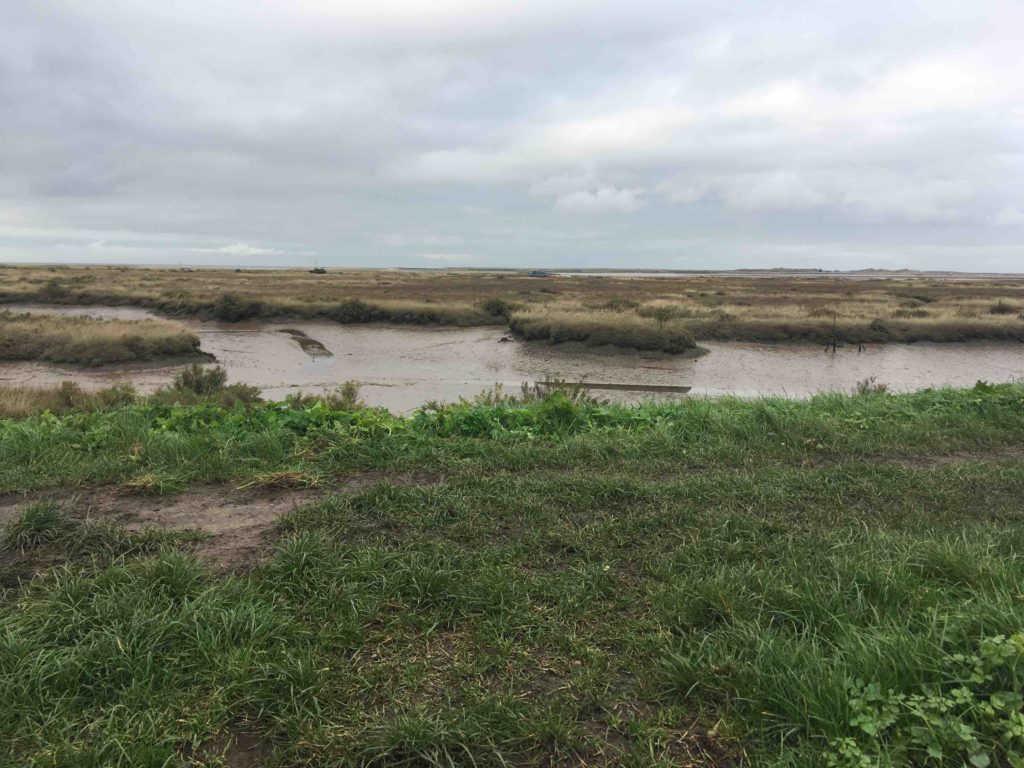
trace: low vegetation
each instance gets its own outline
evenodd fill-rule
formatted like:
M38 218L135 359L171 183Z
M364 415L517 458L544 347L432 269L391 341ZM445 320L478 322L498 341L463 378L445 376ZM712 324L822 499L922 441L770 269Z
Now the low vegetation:
M198 356L200 340L181 323L162 320L118 320L0 311L0 361L27 360L94 365L156 360L171 357Z
M67 381L50 387L0 385L0 419L20 419L45 413L64 414L73 411L103 411L126 405L188 405L211 404L229 408L263 402L258 388L244 383L227 383L227 373L222 367L194 364L180 370L168 385L149 395L140 394L128 383L87 391L76 383ZM333 410L351 410L364 407L358 382L347 381L333 390L315 394L296 393L287 400L288 408L299 409L321 405Z
M906 275L852 279L825 276L797 277L782 272L770 277L716 276L662 276L639 279L613 276L531 277L522 272L359 270L333 270L321 276L302 271L133 269L125 267L0 267L3 276L0 302L28 301L86 305L97 304L142 306L173 316L195 316L232 322L273 318L319 318L344 323L374 322L476 326L508 323L529 338L581 340L592 345L637 343L669 352L690 349L685 339L824 342L832 339L848 342L1006 340L1024 340L1024 279L925 278Z
M693 335L677 321L669 323L635 315L617 317L612 323L601 313L543 310L511 314L510 328L526 340L543 340L551 343L578 342L593 346L610 345L637 349L681 353L696 349L697 345Z
M0 421L0 491L32 493L0 534L0 763L63 765L361 765L528 765L1013 766L1024 756L1024 561L1022 557L1024 386L1004 385L892 395L868 381L855 395L821 395L810 400L700 400L626 408L563 394L519 400L501 395L397 417L376 409L337 410L324 401L182 405L151 400L104 410ZM46 502L45 495L66 488L145 485L154 494L219 481L251 489L274 477L300 477L321 491L268 529L268 555L226 571L196 531L133 532L91 517L87 501Z
M60 414L75 410L88 411L103 410L118 406L137 402L138 396L132 385L118 385L88 392L74 382L67 381L55 386L20 386L0 385L0 418L17 419L46 412Z

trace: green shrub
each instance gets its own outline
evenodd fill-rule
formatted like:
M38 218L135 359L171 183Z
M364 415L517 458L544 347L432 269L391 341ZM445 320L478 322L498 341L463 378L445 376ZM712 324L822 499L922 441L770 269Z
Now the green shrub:
M480 302L479 306L488 316L507 320L511 314L518 306L501 298L491 297Z
M198 364L194 364L176 373L171 386L172 389L191 392L198 395L207 396L215 394L224 389L227 379L227 372L222 366L206 367Z
M359 299L346 299L338 304L327 313L330 318L340 323L361 323L370 322L379 319L379 315L371 305Z
M662 305L650 306L640 308L637 312L638 316L654 319L659 323L659 327L663 327L666 322L680 316L678 308Z
M236 322L261 316L263 312L263 305L259 301L232 293L225 293L220 296L213 306L213 313L215 318L228 322Z

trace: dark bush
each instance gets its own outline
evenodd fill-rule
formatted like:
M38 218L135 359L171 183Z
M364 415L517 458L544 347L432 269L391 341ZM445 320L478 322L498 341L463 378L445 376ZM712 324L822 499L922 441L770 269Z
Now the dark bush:
M217 366L208 368L198 364L194 364L182 370L174 377L171 388L175 390L191 392L201 396L208 396L219 392L224 389L227 379L227 372L223 367Z
M995 315L1008 315L1015 314L1019 311L1018 308L1000 299L996 304L990 306L989 313Z
M891 333L889 328L882 319L876 318L869 325L869 329L874 333L883 336L887 336Z
M637 314L642 317L653 319L658 322L660 328L667 322L679 316L678 308L662 305L653 306L643 307L638 310Z
M498 297L491 297L480 302L479 307L488 315L495 318L508 319L511 313L516 307L514 304Z
M216 318L227 322L236 322L261 316L263 309L262 303L236 294L228 293L221 295L214 305L213 313Z
M353 323L370 322L379 318L377 310L366 302L358 299L347 299L341 302L328 312L330 318L340 323Z

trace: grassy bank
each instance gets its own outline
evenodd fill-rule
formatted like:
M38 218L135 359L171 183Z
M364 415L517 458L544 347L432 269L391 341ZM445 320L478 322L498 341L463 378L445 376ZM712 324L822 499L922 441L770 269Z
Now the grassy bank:
M511 315L510 326L512 330L526 340L540 340L552 343L579 342L592 346L610 345L637 349L680 353L696 349L696 342L693 335L677 320L668 322L637 316L620 316L611 321L599 314L591 313L548 310L516 312Z
M265 534L267 553L233 572L219 568L199 531L133 531L94 517L97 501L26 502L0 536L0 583L8 589L0 605L0 765L210 765L256 757L265 765L729 765L826 766L1008 765L1023 748L1024 619L1022 538L1024 387L984 386L905 395L821 396L808 401L700 401L629 408L574 402L559 394L535 403L465 404L399 418L374 410L335 410L323 403L177 406L164 402L0 423L0 490L19 491L115 485L123 493L168 493L213 480L252 488L314 487L324 495L289 512Z
M591 344L635 342L671 352L687 348L680 339L822 342L834 338L841 342L1024 340L1024 281L1013 279L969 280L898 277L883 279L852 279L821 277L661 277L640 279L608 276L532 278L520 272L337 270L321 276L299 271L134 269L125 267L0 267L3 277L0 302L35 301L80 304L137 305L173 316L184 315L225 320L300 318L326 319L344 323L377 322L474 326L509 323L526 337L579 340Z
M170 357L199 356L199 338L180 323L160 320L110 320L94 318L0 311L0 361L39 360L49 362L94 365L156 360Z

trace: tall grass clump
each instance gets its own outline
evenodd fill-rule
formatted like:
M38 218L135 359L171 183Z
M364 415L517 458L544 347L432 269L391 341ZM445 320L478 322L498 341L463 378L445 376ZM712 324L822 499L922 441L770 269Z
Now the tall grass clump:
M48 411L55 414L65 413L74 410L102 410L126 405L136 402L139 397L130 384L120 384L88 392L75 382L66 381L57 385L46 387L18 386L0 385L0 418L23 418Z
M519 306L507 300L496 297L491 297L480 301L480 307L487 315L497 319L507 321L511 315Z
M293 410L301 410L314 407L326 408L335 411L353 411L367 407L360 395L360 385L357 381L349 380L329 391L318 394L306 394L301 392L288 396L284 402Z
M177 322L158 320L107 320L94 318L0 312L0 360L39 360L49 362L95 365L149 360L178 356L198 355L200 342L197 336Z
M0 532L0 551L22 550L53 542L68 530L70 526L63 512L55 502L42 502L27 506L20 517L7 524Z
M260 402L259 388L241 383L227 384L227 371L221 366L205 366L198 364L193 364L176 373L171 383L156 392L150 399L158 403L171 403L182 405L213 402L229 407L239 404L247 405Z

